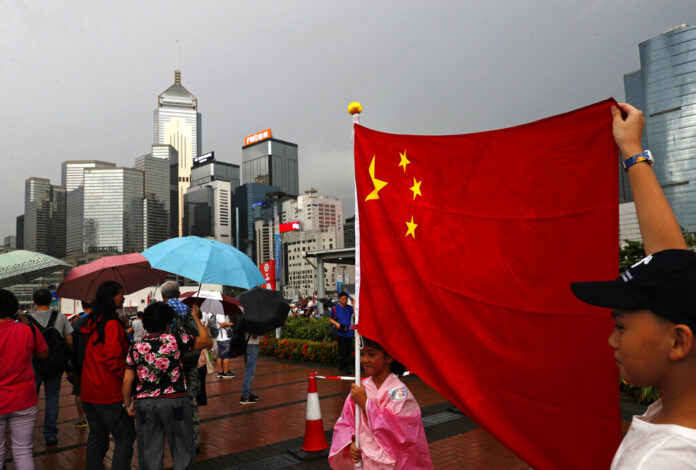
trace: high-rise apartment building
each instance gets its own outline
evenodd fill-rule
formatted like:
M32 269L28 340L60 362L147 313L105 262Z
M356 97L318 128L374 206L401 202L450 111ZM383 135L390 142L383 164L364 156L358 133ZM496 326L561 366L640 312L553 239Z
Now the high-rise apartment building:
M23 247L28 250L40 252L56 257L65 257L66 205L66 195L64 186L52 185L48 179L32 177L25 180L25 205L23 235Z
M65 187L66 192L69 192L77 188L83 184L83 177L84 169L89 168L111 168L116 167L115 163L93 160L75 160L71 161L66 161L61 164L61 185Z
M84 170L84 242L88 252L138 252L143 250L143 219L144 171L128 168L94 168Z
M331 248L343 248L344 244L344 238L342 204L341 200L331 197L317 195L316 190L312 189L299 196L295 199L284 201L282 205L282 222L288 222L299 221L301 224L301 230L306 231L315 230L320 232L335 231L337 237L336 244Z
M154 144L164 145L171 145L177 152L177 209L178 235L182 234L183 208L183 197L186 191L190 186L191 169L193 165L193 158L201 154L201 115L198 111L198 100L181 83L181 71L175 70L175 83L159 95L157 108L154 112Z
M641 107L646 118L644 147L651 150L656 159L655 172L682 228L687 232L696 233L696 26L682 25L670 29L655 37L639 44L641 70L625 76L626 98Z
M297 144L292 143L273 138L270 129L246 137L245 144L242 148L242 184L252 183L268 185L278 187L283 192L289 195L295 195L299 194L298 148Z

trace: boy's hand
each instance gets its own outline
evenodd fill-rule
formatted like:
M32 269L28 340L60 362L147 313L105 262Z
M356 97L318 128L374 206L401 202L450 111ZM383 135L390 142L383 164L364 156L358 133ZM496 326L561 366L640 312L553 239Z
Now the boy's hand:
M357 404L365 411L365 407L367 398L365 388L356 384L351 384L351 390L350 395L353 402Z
M352 441L350 445L350 451L349 449L351 459L353 463L358 463L361 459L361 453L360 449L356 446L355 441L355 436L352 436Z
M642 152L641 140L645 119L641 111L627 103L619 103L618 106L612 106L611 110L613 117L613 134L615 141L621 152L624 159L628 158ZM622 115L622 111L626 115L625 119Z

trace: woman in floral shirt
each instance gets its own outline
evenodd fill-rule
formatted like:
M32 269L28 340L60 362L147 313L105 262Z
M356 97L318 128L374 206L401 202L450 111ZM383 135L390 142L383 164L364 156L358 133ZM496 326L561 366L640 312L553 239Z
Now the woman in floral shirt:
M192 415L186 392L186 385L181 358L183 353L212 346L212 342L207 331L200 322L200 309L194 305L191 314L198 328L199 336L194 337L185 334L169 333L169 328L176 312L169 306L161 301L146 307L143 316L143 326L149 333L131 347L128 353L122 391L124 404L130 416L137 416L136 424L138 445L139 469L161 469L165 435L169 443L175 469L185 469L191 467L195 458Z

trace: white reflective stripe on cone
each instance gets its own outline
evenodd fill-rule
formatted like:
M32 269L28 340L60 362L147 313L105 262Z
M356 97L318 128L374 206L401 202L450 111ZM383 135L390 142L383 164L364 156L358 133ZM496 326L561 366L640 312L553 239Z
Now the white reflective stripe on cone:
M307 407L306 420L309 421L321 420L322 419L319 401L318 393L308 393L307 403Z

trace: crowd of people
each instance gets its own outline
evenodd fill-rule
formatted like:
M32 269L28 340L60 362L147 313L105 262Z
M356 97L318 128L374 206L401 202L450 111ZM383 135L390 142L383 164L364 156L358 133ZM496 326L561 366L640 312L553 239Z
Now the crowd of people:
M14 359L0 362L0 463L4 461L6 431L9 426L15 467L20 470L33 469L33 428L37 413L38 390L44 385L46 404L43 432L48 447L57 443L57 401L62 373L69 364L75 389L84 410L79 426L85 419L89 428L85 468L103 469L110 436L115 440L112 469L130 469L136 435L141 469L161 468L165 438L169 444L176 470L190 467L195 458L199 439L197 411L205 377L201 380L201 350L212 347L211 329L218 348L217 371L220 378L233 378L229 365L232 321L224 315L208 315L203 323L199 307L189 308L178 300L178 285L170 282L162 286L163 301L149 305L131 331L134 340L131 344L117 311L124 304L123 288L110 280L99 287L95 299L84 302L85 311L72 325L61 315L50 311L51 292L40 290L33 295L36 309L30 316L17 316L18 301L10 291L0 289L0 350ZM612 309L616 327L609 338L622 378L631 385L659 387L663 396L642 415L635 418L612 462L611 469L696 468L696 301L691 287L696 280L696 253L688 250L678 223L650 166L653 157L640 146L644 120L641 112L627 103L612 107L614 136L630 179L647 256L616 280L572 283L571 289L582 302ZM429 469L433 467L420 413L420 408L407 386L398 377L405 370L380 344L365 338L359 360L367 378L361 385L353 384L334 430L329 459L332 469L349 469L359 462L366 468ZM338 335L341 371L347 371L354 332L351 328L352 309L344 292L329 313ZM258 337L245 334L246 369L241 404L255 403L259 398L250 393L258 351ZM362 417L356 427L356 412Z
M165 438L172 455L175 469L190 468L200 447L199 416L198 407L206 405L205 378L213 371L210 357L214 344L209 330L215 331L219 378L235 378L229 370L230 336L240 334L245 361L245 371L241 404L252 404L260 399L251 390L259 348L258 336L236 329L228 315L203 314L196 303L190 308L179 300L179 286L174 282L167 282L161 287L163 301L151 303L130 325L119 313L124 301L123 286L108 280L97 288L96 298L82 301L83 311L69 321L66 316L50 308L52 293L40 288L33 295L36 310L26 315L18 315L19 304L13 293L0 288L0 348L17 359L0 363L0 469L4 461L5 430L9 426L14 464L18 470L33 469L33 429L37 414L38 393L43 383L46 402L43 432L47 448L58 444L58 402L63 372L72 386L78 415L77 428L89 427L84 468L102 469L111 438L114 442L111 469L130 469L136 440L138 447L138 464L140 469L158 469L162 466Z

